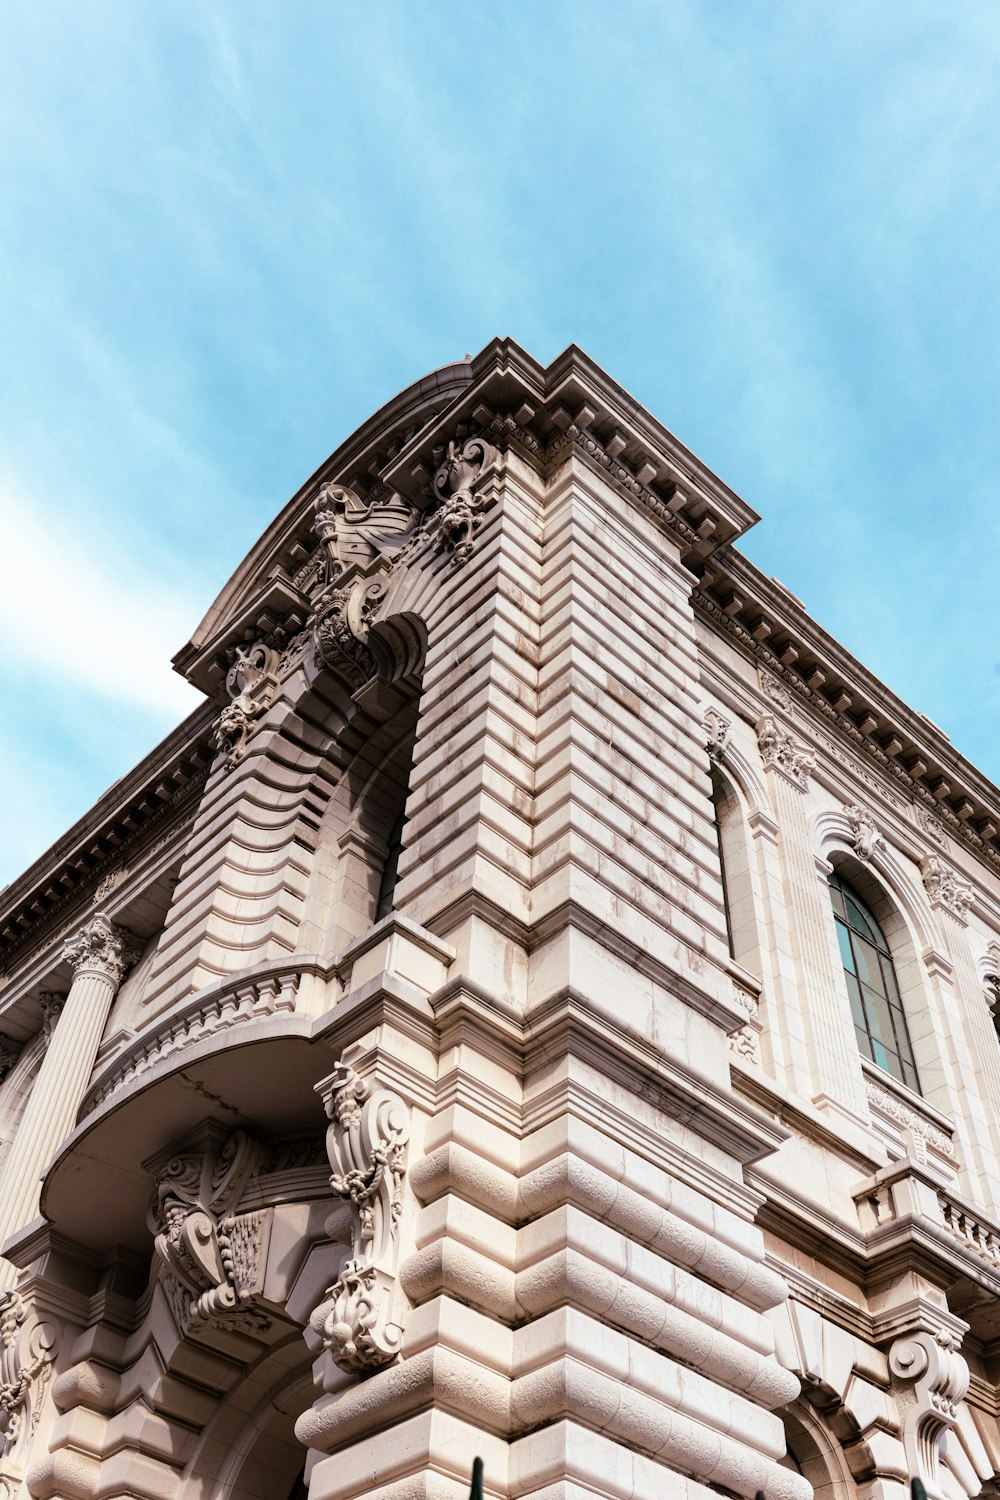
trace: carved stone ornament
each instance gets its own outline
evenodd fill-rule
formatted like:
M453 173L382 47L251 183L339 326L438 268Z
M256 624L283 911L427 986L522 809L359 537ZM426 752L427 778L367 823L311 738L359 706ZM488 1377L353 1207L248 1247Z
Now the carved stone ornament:
M958 1352L959 1340L949 1329L940 1329L934 1333L921 1331L898 1338L889 1351L889 1369L896 1382L895 1396L903 1414L903 1440L910 1476L921 1479L930 1497L941 1497L940 1458L947 1432L957 1424L959 1406L968 1389L969 1371L965 1360Z
M272 1210L236 1215L234 1210L259 1161L259 1147L242 1130L223 1138L218 1128L205 1127L194 1142L151 1165L156 1182L148 1218L159 1260L187 1296L175 1300L187 1322L222 1321L252 1302L262 1289Z
M243 757L256 720L271 706L278 689L276 671L279 653L261 641L246 647L238 647L226 678L226 687L232 701L224 707L213 731L216 748L225 756L224 771L232 771Z
M350 1065L350 1050L323 1086L326 1111L331 1123L326 1136L333 1192L353 1205L352 1252L322 1304L312 1313L311 1324L335 1362L346 1371L361 1372L389 1363L399 1352L404 1328L396 1315L398 1243L398 1224L402 1203L409 1115L402 1098L360 1077Z
M472 554L475 536L481 525L485 499L476 492L476 486L483 472L495 459L495 450L482 438L472 437L461 446L455 441L449 442L446 457L433 477L433 491L444 502L438 514L442 538L451 552L454 564L462 564Z
M352 689L359 687L375 673L375 664L366 644L368 623L386 586L379 581L369 584L362 578L355 585L331 590L322 597L315 614L313 628L317 657L334 672L345 680Z
M866 862L871 859L875 851L884 844L884 840L868 810L856 804L845 807L845 814L852 831L854 851L858 858Z
M2 1082L15 1065L20 1055L21 1046L10 1038L0 1034L0 1082Z
M123 866L108 873L100 882L96 888L92 900L92 904L97 907L108 897L129 874L128 868Z
M55 1027L62 1012L67 998L64 994L46 991L39 995L42 1015L42 1021L41 1030L46 1044L51 1040Z
M33 1317L20 1294L11 1289L0 1300L0 1435L3 1441L0 1453L9 1454L24 1435L30 1440L37 1426L58 1340L57 1330L53 1324Z
M116 989L119 985L127 969L137 956L137 951L127 932L117 926L103 914L96 914L63 949L63 955L71 964L77 974L98 974L109 980Z
M815 767L815 758L812 753L802 748L796 740L782 729L772 715L764 715L757 721L756 730L762 758L765 769L776 769L802 791L807 789L809 775Z
M758 677L762 694L772 703L786 711L791 709L791 696L788 690L780 680L762 669L758 669Z
M322 586L328 587L352 567L367 571L377 560L391 567L412 539L420 520L420 513L396 493L366 504L351 489L335 483L328 483L321 488L314 501L315 513L313 528L322 545L325 563Z
M714 763L720 763L724 758L728 744L730 732L730 721L715 709L710 707L705 712L705 723L707 731L707 746L709 757Z
M913 1137L913 1150L917 1160L921 1162L926 1161L928 1144L953 1162L957 1158L953 1140L935 1124L871 1078L865 1078L866 1095L872 1109L888 1117L911 1132Z
M924 884L932 904L943 909L963 925L967 924L969 908L974 900L973 888L958 876L938 856L930 855L923 860L921 867Z

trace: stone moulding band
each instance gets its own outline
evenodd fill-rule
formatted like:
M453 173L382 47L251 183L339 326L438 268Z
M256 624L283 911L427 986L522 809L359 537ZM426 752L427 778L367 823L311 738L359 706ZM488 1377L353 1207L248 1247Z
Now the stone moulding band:
M276 1015L297 1013L302 975L314 974L326 979L328 969L317 956L305 955L266 965L251 974L237 974L215 982L209 989L194 996L182 1009L169 1011L152 1021L122 1053L116 1054L98 1076L84 1100L80 1116L91 1114L113 1095L168 1058L211 1036L242 1024Z

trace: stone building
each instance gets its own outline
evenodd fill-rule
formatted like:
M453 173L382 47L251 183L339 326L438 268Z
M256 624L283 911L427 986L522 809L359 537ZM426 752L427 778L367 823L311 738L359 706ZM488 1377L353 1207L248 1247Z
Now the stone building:
M577 348L543 368L509 340L413 384L343 443L255 545L175 661L205 702L0 898L0 1229L3 1263L0 1495L46 1499L460 1500L480 1453L489 1496L558 1500L592 1497L901 1497L912 1473L936 1500L997 1494L1000 1299L1000 1053L992 1010L1000 991L1000 795L926 718L908 709L735 549L755 513Z

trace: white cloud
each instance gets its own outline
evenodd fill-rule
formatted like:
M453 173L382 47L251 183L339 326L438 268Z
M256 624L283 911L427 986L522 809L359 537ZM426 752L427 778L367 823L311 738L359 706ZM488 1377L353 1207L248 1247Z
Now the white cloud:
M197 604L159 587L147 574L128 569L119 559L104 556L89 537L84 524L69 525L63 514L47 520L41 507L0 485L0 528L7 565L0 595L0 628L10 660L31 661L33 672L45 672L90 689L99 698L180 717L193 709L201 696L170 669L170 657L187 641L201 613Z

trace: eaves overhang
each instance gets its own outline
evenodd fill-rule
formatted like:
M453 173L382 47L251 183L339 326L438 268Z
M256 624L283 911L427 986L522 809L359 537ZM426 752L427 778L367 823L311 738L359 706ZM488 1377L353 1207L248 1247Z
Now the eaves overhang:
M159 839L168 837L172 828L185 817L216 753L211 739L216 707L206 702L200 705L135 767L104 793L97 803L20 876L0 893L0 976L53 930L60 930L77 909L86 910L105 877Z
M696 610L762 668L784 683L793 701L812 713L874 761L891 783L902 787L995 871L1000 871L1000 790L953 746L945 734L927 717L913 710L809 616L801 602L774 579L769 579L734 548L719 549L703 566L693 599Z
M452 442L483 435L494 448L514 451L548 478L572 455L600 471L631 503L676 537L686 562L704 562L717 547L734 541L759 519L757 513L719 479L645 409L579 348L573 345L544 367L511 339L495 339L471 359L435 372L394 398L334 452L304 484L234 574L174 663L176 669L208 694L219 693L234 648L254 638L282 644L303 627L309 604L297 580L318 546L312 526L316 496L329 482L345 486L366 503L397 493L417 513L431 511L440 500L431 483Z

